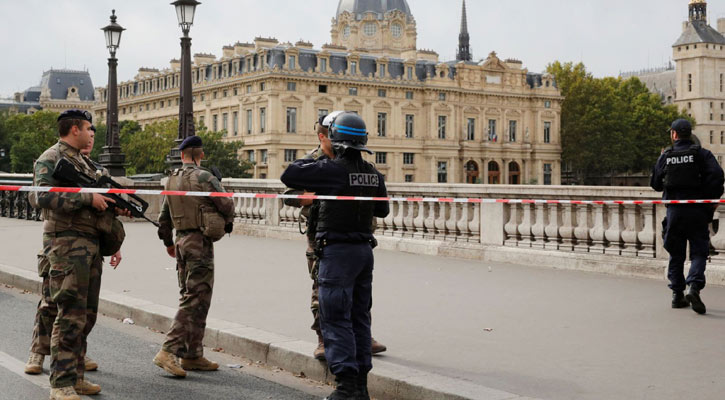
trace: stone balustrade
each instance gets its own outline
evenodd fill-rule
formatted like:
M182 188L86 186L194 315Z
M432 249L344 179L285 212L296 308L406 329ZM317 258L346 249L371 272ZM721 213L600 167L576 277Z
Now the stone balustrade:
M662 248L661 224L665 211L664 206L644 205L517 204L497 203L407 202L396 200L391 202L391 211L388 216L377 220L377 236L382 239L428 243L446 243L468 249L484 249L493 247L538 250L553 254L568 254L589 257L597 255L626 257L632 259L666 259L667 255ZM652 200L660 198L659 194L647 188L621 187L467 185L429 184L390 184L387 189L392 197L422 197L510 199L581 200L625 200L629 199ZM254 228L255 232L267 229L291 233L297 231L301 217L299 209L285 206L281 199L247 198L234 198L238 226ZM223 183L229 192L279 194L286 189L278 180L225 179ZM26 200L17 200L22 195L5 192L1 194L3 216L18 216L18 204L25 204ZM724 256L714 256L714 262L725 264L725 231L714 229L712 243ZM161 204L161 198L146 196L151 205L147 214L152 218L156 217ZM161 182L134 182L133 187L140 189L161 189ZM0 181L22 181L30 176L0 175ZM717 213L715 227L725 223L725 212ZM38 214L25 210L23 216L32 215L34 219Z

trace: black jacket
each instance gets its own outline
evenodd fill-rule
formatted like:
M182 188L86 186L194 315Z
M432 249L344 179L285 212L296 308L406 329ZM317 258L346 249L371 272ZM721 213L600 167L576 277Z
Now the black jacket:
M701 186L695 189L681 190L667 190L664 185L666 161L666 154L661 155L653 169L650 185L657 192L663 191L663 200L683 200L706 199L720 199L723 194L725 181L723 170L713 155L710 151L701 147L698 151L699 167L701 182ZM673 148L674 151L681 151L689 149L694 143L689 140L679 140L674 143Z

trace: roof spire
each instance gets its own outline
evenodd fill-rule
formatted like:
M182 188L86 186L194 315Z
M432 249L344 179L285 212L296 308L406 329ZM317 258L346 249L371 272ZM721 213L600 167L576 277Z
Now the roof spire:
M459 37L459 44L457 52L457 61L472 61L472 55L470 49L470 36L468 32L467 16L465 0L463 0L462 5L462 10L461 25Z
M691 0L689 4L689 18L690 22L701 21L707 21L707 2L704 0Z

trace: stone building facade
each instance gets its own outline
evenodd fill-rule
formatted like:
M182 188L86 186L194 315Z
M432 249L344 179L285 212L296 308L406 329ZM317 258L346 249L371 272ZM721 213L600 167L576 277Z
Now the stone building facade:
M0 111L6 111L13 113L31 114L40 110L60 112L73 108L91 111L95 102L95 90L88 71L82 71L62 69L52 69L44 72L41 79L40 85L29 88L21 93L16 93L13 99L7 100L0 100Z
M301 41L294 44L258 37L251 43L238 43L223 48L221 58L208 54L195 54L192 70L195 117L209 128L226 132L225 140L243 140L242 157L255 162L254 178L277 178L291 161L301 157L318 144L313 128L318 116L336 110L356 111L366 120L370 134L369 146L377 153L369 157L390 182L505 183L559 184L561 163L560 118L562 97L551 76L531 73L516 59L501 60L494 51L484 60L471 61L467 42L463 59L442 62L434 51L417 49L416 23L406 0L341 0L331 26L331 42L316 50L312 44ZM180 63L173 59L169 68L163 70L142 68L133 80L119 83L119 120L135 120L143 125L178 117ZM106 89L101 87L94 110L103 120L105 112Z

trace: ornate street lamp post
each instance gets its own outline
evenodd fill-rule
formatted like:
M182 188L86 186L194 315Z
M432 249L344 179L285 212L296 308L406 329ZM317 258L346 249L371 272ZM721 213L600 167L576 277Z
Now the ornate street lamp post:
M107 96L107 121L106 119L107 130L103 152L99 157L100 162L109 172L113 176L125 176L125 156L121 151L119 140L117 80L117 60L115 56L117 50L120 44L121 34L125 29L116 23L115 9L110 18L111 23L102 29L105 35L107 47L110 53L110 57L108 60L109 72Z
M179 112L179 130L175 148L172 149L167 157L167 163L173 169L181 166L180 152L178 148L181 143L185 138L195 135L195 131L192 96L193 96L191 73L191 39L189 36L190 29L193 24L196 7L201 3L195 0L178 0L170 4L175 5L178 21L184 35L181 39L181 48L182 52L181 63L181 78Z

